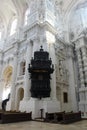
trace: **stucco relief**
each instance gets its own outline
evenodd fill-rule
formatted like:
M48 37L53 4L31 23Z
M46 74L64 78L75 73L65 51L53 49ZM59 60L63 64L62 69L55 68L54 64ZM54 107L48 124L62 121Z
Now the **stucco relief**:
M41 23L45 22L44 21L45 15L43 10L40 10L39 15L40 24Z

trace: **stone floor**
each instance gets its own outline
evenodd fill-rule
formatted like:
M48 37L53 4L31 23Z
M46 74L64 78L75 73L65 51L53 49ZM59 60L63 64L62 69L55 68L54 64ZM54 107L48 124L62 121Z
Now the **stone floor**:
M14 123L4 124L0 124L0 130L87 130L87 120L83 120L85 121L82 121L74 123L67 125L54 124L39 122L32 121L28 122Z

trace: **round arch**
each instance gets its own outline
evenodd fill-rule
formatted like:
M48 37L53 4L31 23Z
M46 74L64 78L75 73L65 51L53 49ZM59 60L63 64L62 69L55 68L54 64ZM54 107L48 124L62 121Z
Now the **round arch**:
M8 66L4 69L3 76L3 86L4 84L3 89L3 95L2 99L4 99L8 98L9 92L10 94L11 87L12 77L12 73L13 69L12 66Z
M70 41L69 36L70 31L69 31L70 23L70 19L72 16L72 14L78 5L83 3L87 1L87 0L82 0L84 1L80 0L74 1L72 0L69 6L68 7L64 17L63 20L66 26L65 29L66 31L67 29L68 33L66 33L66 35L65 39L68 43Z
M16 109L18 112L19 108L20 102L24 97L24 90L21 86L17 91L16 104Z

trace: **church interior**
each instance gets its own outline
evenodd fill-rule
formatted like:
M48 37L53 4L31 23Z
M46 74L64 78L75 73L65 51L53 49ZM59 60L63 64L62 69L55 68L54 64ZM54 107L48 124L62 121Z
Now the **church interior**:
M75 117L75 120L79 120L73 115L78 115L78 118L87 119L87 66L87 24L87 0L7 0L0 1L0 62L0 111L9 112L9 111L14 112L26 113L31 114L32 112L32 117L30 117L29 120L32 118L34 120L38 118L44 118L47 122L46 118L51 118L56 120L61 118L60 115L65 115L65 118L69 118L68 117L67 113L71 114L70 120ZM34 124L29 122L31 127ZM83 130L87 129L86 125ZM83 123L87 123L85 120ZM80 123L77 123L79 127ZM26 116L22 115L24 118ZM30 129L34 130L33 128Z

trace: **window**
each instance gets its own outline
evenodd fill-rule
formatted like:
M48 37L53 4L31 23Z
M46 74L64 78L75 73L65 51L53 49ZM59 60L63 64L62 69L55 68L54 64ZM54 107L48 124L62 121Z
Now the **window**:
M68 103L68 96L67 92L64 92L63 95L63 99L64 103Z
M26 63L25 62L21 62L20 67L20 75L24 75L25 73L25 67Z
M25 62L23 62L22 65L22 73L24 76L25 72Z
M24 25L27 25L28 23L28 17L30 13L30 9L27 9L25 13L25 16Z
M12 35L16 32L17 26L17 19L14 19L11 25L10 36Z

